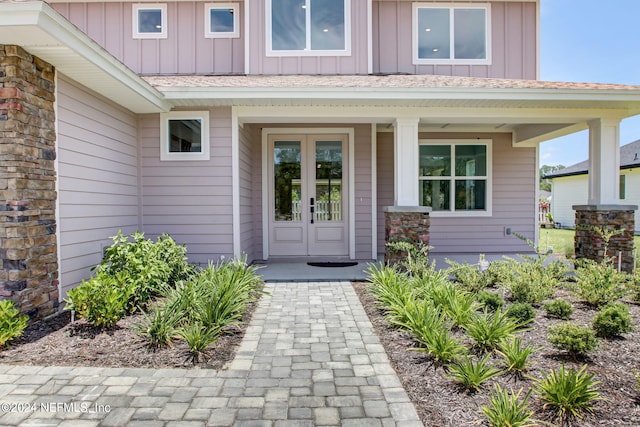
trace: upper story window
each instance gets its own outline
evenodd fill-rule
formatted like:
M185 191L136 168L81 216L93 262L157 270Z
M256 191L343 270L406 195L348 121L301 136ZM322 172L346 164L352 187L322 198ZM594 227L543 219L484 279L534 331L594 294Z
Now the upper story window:
M266 26L267 56L291 56L312 55L337 56L350 55L350 0L267 0Z
M143 4L133 4L133 38L140 39L160 39L167 38L167 9L166 4Z
M413 64L490 64L490 6L486 5L464 4L449 7L429 5L417 2L413 6Z
M206 160L210 160L209 137L209 111L178 111L178 112L161 113L161 130L160 128L161 148L160 157L162 161Z
M239 38L239 7L237 3L207 3L205 6L205 38Z
M491 140L443 140L425 141L421 140L419 150L419 201L421 206L430 206L435 216L443 215L450 216L491 215Z

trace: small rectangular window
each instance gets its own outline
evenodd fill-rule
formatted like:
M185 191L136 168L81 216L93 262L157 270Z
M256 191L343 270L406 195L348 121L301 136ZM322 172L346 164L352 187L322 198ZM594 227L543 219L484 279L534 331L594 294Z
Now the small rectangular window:
M267 0L266 28L267 50L267 56L293 56L310 55L339 56L350 55L350 0Z
M626 196L626 175L620 175L619 188L619 199L621 200L625 200Z
M419 154L419 200L421 206L430 206L434 213L447 212L454 215L485 214L490 214L490 141L450 141L440 140L438 141L420 141Z
M205 6L205 38L239 38L239 7L238 3L207 3Z
M453 63L460 64L490 64L490 5L458 5L449 7L429 5L416 3L413 9L413 59L415 64Z
M209 160L209 113L206 111L186 111L182 112L173 112L161 114L161 130L160 134L161 142L161 160L166 161L177 160Z
M167 13L166 4L133 4L133 39L160 39L167 38Z

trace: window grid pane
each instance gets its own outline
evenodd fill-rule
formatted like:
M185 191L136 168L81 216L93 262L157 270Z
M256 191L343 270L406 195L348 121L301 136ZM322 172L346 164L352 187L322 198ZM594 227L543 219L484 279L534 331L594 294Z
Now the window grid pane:
M272 50L304 50L306 47L306 5L305 0L271 0L272 14Z
M486 59L486 11L483 9L455 9L454 14L454 59Z
M316 1L311 1L310 22L311 50L345 50L345 19L344 0L324 0L320 2Z
M450 13L449 9L423 8L418 10L418 57L422 59L449 59L451 55L450 48Z
M202 137L201 132L202 124L200 119L185 119L173 120L174 119L168 121L169 131L169 153L178 153L195 152L200 153L202 150Z
M487 151L488 146L484 144L460 144L453 143L449 145L442 145L424 144L419 146L419 203L423 206L430 206L433 211L485 211L487 207L488 164Z

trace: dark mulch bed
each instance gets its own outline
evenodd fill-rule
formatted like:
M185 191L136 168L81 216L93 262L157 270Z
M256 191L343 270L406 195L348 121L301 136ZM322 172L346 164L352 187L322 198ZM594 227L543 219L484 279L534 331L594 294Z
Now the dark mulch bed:
M487 425L479 408L488 403L488 397L495 381L504 387L515 390L524 389L523 395L529 390L531 381L504 374L489 381L481 393L469 394L462 390L450 379L445 376L443 368L435 368L425 353L409 350L419 345L408 334L392 327L384 317L384 313L376 306L375 298L367 291L367 283L354 283L355 288L392 363L420 416L425 426L468 426ZM582 419L573 419L572 426L640 426L640 390L636 388L635 372L640 370L640 306L629 304L636 329L621 339L611 340L600 339L599 349L584 360L573 360L552 347L547 340L548 327L563 321L547 318L543 310L539 310L530 330L520 334L524 343L530 342L544 348L531 356L531 369L528 375L539 378L543 372L559 368L563 362L566 367L579 369L583 364L587 364L589 372L595 374L595 379L601 382L599 386L603 399L595 404L593 414L588 414ZM556 296L566 298L574 304L575 311L569 320L584 326L590 325L597 312L571 297L564 291L559 291ZM545 410L535 394L530 400L536 419L557 425L558 421L550 410ZM495 364L500 364L499 359L494 358Z
M257 303L253 302L248 308L240 324L228 328L218 341L207 349L205 359L197 363L192 361L187 344L182 341L176 341L173 347L154 349L148 347L145 338L135 331L135 325L143 321L143 316L139 314L129 316L119 321L115 327L104 330L95 329L83 319L71 322L70 312L63 312L54 317L37 322L27 327L24 334L11 343L10 347L0 352L0 363L12 364L59 366L127 367L162 368L192 368L223 369L234 357Z

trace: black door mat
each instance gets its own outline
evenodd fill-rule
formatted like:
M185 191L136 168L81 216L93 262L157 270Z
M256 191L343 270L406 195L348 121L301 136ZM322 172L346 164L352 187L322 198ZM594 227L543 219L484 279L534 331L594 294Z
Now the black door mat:
M307 263L309 266L320 267L349 267L358 265L358 262L309 262Z

